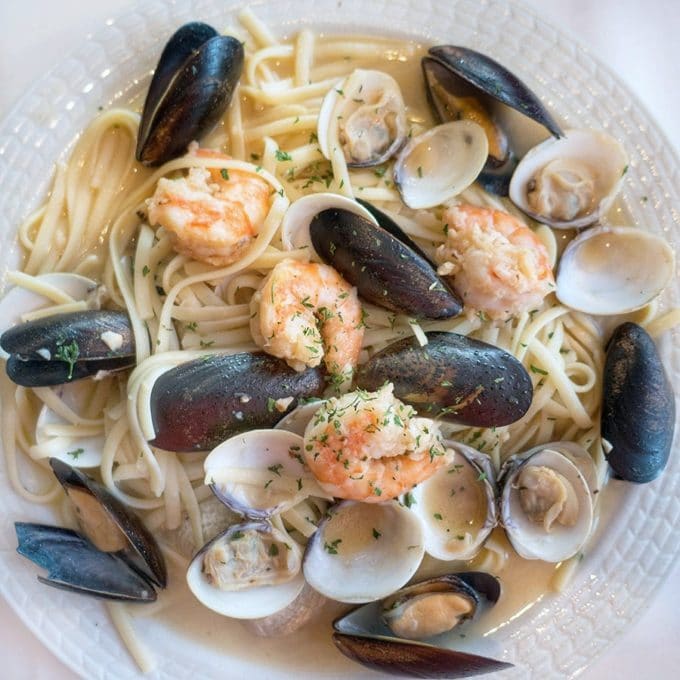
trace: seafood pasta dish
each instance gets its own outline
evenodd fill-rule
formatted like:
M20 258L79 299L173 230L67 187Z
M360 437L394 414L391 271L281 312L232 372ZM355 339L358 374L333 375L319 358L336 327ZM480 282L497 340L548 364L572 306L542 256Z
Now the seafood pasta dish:
M662 310L657 298L675 275L675 254L665 239L628 224L617 198L628 168L626 142L597 129L567 128L520 79L491 57L468 47L303 31L282 41L248 9L222 33L202 22L184 24L167 40L143 101L136 107L100 110L56 171L47 200L18 227L23 265L7 275L7 292L0 302L2 445L11 486L27 501L54 506L57 525L15 522L19 553L34 563L42 583L103 600L126 648L144 672L156 661L138 620L152 615L186 631L208 620L226 657L250 654L265 636L271 656L288 665L293 647L325 660L328 672L351 673L355 662L392 675L463 677L508 668L502 652L489 656L474 645L566 585L587 551L598 550L594 535L609 477L645 484L660 476L671 452L676 401L654 340L680 322L680 309Z

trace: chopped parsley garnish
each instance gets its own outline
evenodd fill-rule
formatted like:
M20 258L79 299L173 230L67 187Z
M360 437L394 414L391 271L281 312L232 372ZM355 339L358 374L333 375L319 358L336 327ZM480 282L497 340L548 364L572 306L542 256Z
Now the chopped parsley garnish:
M268 552L269 556L275 557L274 556L279 556L279 549L277 545L273 543L269 546Z
M372 532L374 539L379 539L382 535L382 533L375 528L374 529L373 527Z
M272 412L274 411L276 404L276 400L270 397L268 397L267 402L267 411L271 413Z
M244 533L243 531L237 530L231 535L230 540L238 540L244 537Z
M337 539L329 543L324 541L324 549L330 554L334 555L338 554L338 546L342 541L342 539Z
M142 274L145 278L150 272L150 268L146 265L145 264L142 270Z
M196 321L194 321L187 324L186 325L186 329L189 331L195 332L197 329L198 325Z
M222 168L220 171L220 173L221 177L225 180L229 180L229 174L227 169L226 168Z
M73 370L79 356L79 347L76 341L74 340L68 344L64 344L64 341L57 343L57 349L55 353L55 358L68 364L69 368L67 377L67 381L73 379Z
M530 366L530 370L534 373L542 375L548 375L548 372L543 369L540 368L535 366L536 365L531 364Z
M275 153L276 160L281 162L286 161L290 161L292 160L292 156L288 153L279 149L277 149Z
M434 513L433 516L436 520L441 521L443 518L441 514L439 513Z
M407 492L404 497L404 504L407 508L411 508L416 502L411 492Z
M280 470L283 468L283 465L279 463L279 464L272 465L267 467L267 469L278 476L281 476Z
M67 452L67 455L71 456L74 460L76 460L84 453L84 449L83 448L80 448Z

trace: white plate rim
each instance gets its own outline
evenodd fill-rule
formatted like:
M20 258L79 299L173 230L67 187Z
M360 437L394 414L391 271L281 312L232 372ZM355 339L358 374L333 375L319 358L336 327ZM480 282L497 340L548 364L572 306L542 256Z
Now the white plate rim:
M440 38L455 21L453 33L509 65L560 113L623 137L632 159L625 185L625 204L636 224L651 225L654 230L667 233L677 252L680 220L670 207L679 200L678 158L643 106L621 81L582 47L524 7L499 0L444 2L435 0L416 9L422 22L419 31L411 31L416 11L414 0L381 0L368 6L359 0L345 0L341 18L325 12L335 3L285 0L275 3L271 0L253 6L260 17L272 16L286 33L302 25L359 25L344 18L356 9L363 25L381 29L388 6L391 18L390 32L420 35L426 42ZM219 3L215 0L194 0L170 5L159 0L144 0L93 35L42 78L18 102L0 124L0 227L3 248L2 271L16 252L13 232L27 205L35 206L48 185L51 164L91 114L95 96L105 105L128 94L134 80L152 68L157 48L170 32L157 30L196 17L212 20L242 6L241 2ZM522 626L503 639L508 657L530 667L536 677L576 675L601 653L647 605L651 593L663 581L680 552L679 530L680 504L680 465L676 456L660 480L645 487L620 488L622 511L607 529L596 552L585 563L568 593L530 613ZM24 607L29 598L22 581L11 577L0 581L0 592L28 626L65 664L86 677L121 677L102 672L102 659L85 658L85 652L47 613L62 604L63 593L40 597L51 602L37 618ZM20 507L5 495L0 500L3 516L0 528L0 562L11 570L24 565L13 553L15 544L12 523L16 518L40 519L32 506ZM675 386L680 385L680 346L668 336L660 347ZM517 62L517 54L507 53L509 43L534 45L532 70ZM506 47L488 49L501 29ZM80 613L99 621L93 606L83 605ZM25 170L32 169L41 180L30 186ZM0 490L9 488L4 465L0 474ZM668 295L678 302L680 283ZM484 23L489 17L502 18L491 27ZM548 623L559 612L561 626ZM146 42L142 50L137 44L146 31ZM593 611L592 602L605 603Z

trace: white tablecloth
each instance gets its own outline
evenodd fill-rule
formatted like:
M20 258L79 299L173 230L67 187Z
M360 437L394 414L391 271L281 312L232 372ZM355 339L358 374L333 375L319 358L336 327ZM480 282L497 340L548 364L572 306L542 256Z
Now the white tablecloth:
M680 106L680 1L674 0L529 0L528 4L534 7L540 14L590 48L591 52L617 72L648 108L676 149L680 149L680 128L677 123ZM131 0L111 0L88 2L81 0L0 0L0 117L11 107L29 83L38 78L87 34L98 30L107 19L134 4ZM680 569L676 567L674 572L636 624L592 666L583 673L584 680L637 680L641 679L670 680L680 676ZM24 626L4 601L0 598L0 677L15 680L73 680L76 676L47 650Z

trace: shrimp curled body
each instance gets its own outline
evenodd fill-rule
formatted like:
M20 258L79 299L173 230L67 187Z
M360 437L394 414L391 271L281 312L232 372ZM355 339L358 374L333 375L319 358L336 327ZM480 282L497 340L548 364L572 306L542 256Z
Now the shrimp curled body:
M555 289L554 280L547 248L533 232L518 219L501 211L469 205L460 205L448 209L443 216L447 226L447 241L436 250L439 275L452 275L455 288L471 313L482 312L492 319L505 319L540 306L545 296Z
M162 178L158 181L155 193L148 203L149 221L151 225L160 225L173 235L175 251L214 266L226 266L238 260L253 242L260 230L269 211L272 187L255 173L215 168L191 167L186 176L175 179ZM201 149L193 151L197 157L211 157L224 160L229 158L212 150Z
M336 270L325 264L299 262L291 259L286 259L276 265L265 280L260 290L254 294L251 303L251 331L256 343L267 352L285 360L294 369L299 371L319 365L323 359L329 372L336 375L349 375L357 364L363 338L362 310L355 288L345 281Z
M380 502L396 498L431 476L440 468L451 462L454 453L443 445L438 426L428 418L415 417L415 411L392 395L393 385L389 383L376 392L371 393L360 390L331 399L319 409L305 431L304 456L310 469L324 490L335 497L366 502Z

